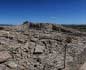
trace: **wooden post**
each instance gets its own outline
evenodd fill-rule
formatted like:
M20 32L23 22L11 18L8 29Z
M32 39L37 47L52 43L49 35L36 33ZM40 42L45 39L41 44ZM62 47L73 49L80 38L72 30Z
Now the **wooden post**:
M67 47L67 43L64 47L64 70L66 66L66 55Z
M72 38L71 37L67 37L65 41L64 52L64 70L66 67L66 60L67 48L67 44L72 42Z

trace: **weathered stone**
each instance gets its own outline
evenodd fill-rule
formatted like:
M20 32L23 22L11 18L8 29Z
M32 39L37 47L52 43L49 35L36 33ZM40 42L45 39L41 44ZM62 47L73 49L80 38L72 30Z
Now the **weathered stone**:
M31 42L35 42L39 39L36 38L33 38L32 36L31 41Z
M7 64L8 67L12 69L17 69L18 65L16 62L12 61L8 61Z
M80 70L86 70L86 63L85 63L81 66Z
M82 70L83 65L86 60L86 40L84 35L81 36L79 35L80 33L73 30L71 30L62 26L51 24L34 24L30 23L30 28L28 24L18 25L20 26L15 26L3 27L7 29L6 30L2 29L0 31L0 64L1 62L0 69L2 70L4 69L6 65L6 70L62 70L60 69L64 67L64 62L65 60L66 69L62 69L65 70L79 70L80 65ZM67 38L65 37L71 37L73 40L74 41L69 44L67 44L66 58L64 60L64 52L65 52L64 48L65 42L63 41ZM9 62L8 58L9 60L12 55L12 57L10 61ZM10 53L10 54L8 53L9 51ZM77 65L78 63L78 67ZM18 65L18 69L17 67ZM75 38L77 39L74 39ZM84 67L85 69L85 66Z
M44 47L45 46L37 45L35 49L34 48L34 53L43 53Z
M1 51L0 54L0 63L7 61L10 57L11 59L11 55L7 52L9 51Z
M6 66L2 64L0 64L0 70L6 70Z

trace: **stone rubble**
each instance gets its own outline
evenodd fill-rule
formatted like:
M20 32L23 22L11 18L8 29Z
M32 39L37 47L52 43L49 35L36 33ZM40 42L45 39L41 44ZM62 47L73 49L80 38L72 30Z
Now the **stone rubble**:
M66 28L62 26L51 24L44 24L42 23L36 24L28 23L30 24L26 24L15 26L4 27L4 28L0 30L0 70L78 70L86 70L81 68L85 68L86 58L86 34L80 33L79 31L71 29ZM64 69L64 56L65 50L64 46L65 44L68 44L67 45L66 58L66 68ZM71 37L72 38L72 42L70 43L65 43L65 40L67 37Z

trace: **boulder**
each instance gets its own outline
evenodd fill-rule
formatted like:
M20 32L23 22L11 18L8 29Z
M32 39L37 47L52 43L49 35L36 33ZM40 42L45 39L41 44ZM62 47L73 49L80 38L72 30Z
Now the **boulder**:
M18 66L16 62L12 61L8 61L10 62L7 62L7 66L12 69L17 69Z
M2 63L6 61L10 58L11 58L11 55L7 52L9 51L1 51L0 54L0 63Z

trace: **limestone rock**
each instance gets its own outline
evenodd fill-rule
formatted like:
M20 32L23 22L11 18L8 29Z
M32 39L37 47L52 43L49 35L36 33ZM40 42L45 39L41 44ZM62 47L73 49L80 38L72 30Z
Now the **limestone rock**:
M26 23L22 25L12 26L8 26L10 27L5 26L4 29L1 26L0 35L0 70L5 70L6 67L6 70L62 70L60 69L64 67L64 60L66 60L66 69L63 70L79 70L79 67L80 69L81 70L86 70L86 62L84 65L84 63L86 60L86 33L84 33L84 36L82 32L76 32L76 30L72 30L66 27L57 24L39 23L33 24L32 22L28 24ZM67 59L64 59L64 55L65 51L64 48L65 42L66 37L71 37L73 41L74 42L70 42L72 43L67 44L66 58ZM10 51L10 55L9 53ZM12 55L12 59L11 57ZM74 39L75 38L77 39ZM81 66L81 69L80 67Z
M43 53L44 47L45 46L37 45L35 49L34 48L34 53Z
M85 63L81 66L80 70L86 70L86 63Z
M8 61L10 62L7 62L7 66L12 69L17 69L18 66L16 62L12 61Z
M6 70L6 66L2 64L0 64L0 70Z
M1 51L0 54L0 63L7 61L10 57L11 59L11 55L7 52L9 51Z

